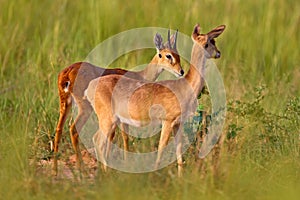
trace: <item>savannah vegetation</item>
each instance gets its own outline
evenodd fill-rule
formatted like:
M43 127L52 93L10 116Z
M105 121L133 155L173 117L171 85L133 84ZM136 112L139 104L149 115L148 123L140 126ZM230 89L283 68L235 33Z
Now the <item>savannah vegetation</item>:
M298 199L300 195L300 88L300 47L300 2L289 0L218 1L214 0L196 1L142 1L134 0L127 3L123 1L28 1L24 0L14 1L0 0L0 164L0 199L101 199L105 198L114 199L205 199ZM59 115L57 85L57 74L65 67L75 62L84 60L87 55L97 44L115 34L133 28L150 26L177 29L181 32L190 35L196 22L200 24L204 33L221 24L226 24L227 28L217 41L217 45L222 54L220 59L215 61L222 75L225 86L227 99L227 113L222 138L216 149L206 158L200 161L195 159L196 142L184 155L185 161L185 173L182 179L176 178L176 163L156 172L143 174L129 174L113 170L105 174L101 173L92 179L79 179L66 177L52 178L50 171L42 170L36 163L42 160L48 161L52 155L49 143L54 137L56 123ZM120 58L109 67L132 67L149 62L156 50L152 49L139 52L134 52ZM60 148L60 160L65 160L73 154L67 125ZM209 95L203 95L204 109L209 110ZM188 64L183 61L184 68L188 69Z

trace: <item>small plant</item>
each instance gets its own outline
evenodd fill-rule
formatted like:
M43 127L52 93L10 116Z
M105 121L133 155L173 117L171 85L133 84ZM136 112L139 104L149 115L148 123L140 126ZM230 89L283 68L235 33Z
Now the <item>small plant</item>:
M254 100L248 101L233 100L228 103L228 111L233 118L228 125L228 129L226 135L227 140L233 142L234 140L237 146L237 139L245 138L241 143L248 144L243 146L243 151L248 151L253 157L257 157L258 154L262 154L262 158L268 157L269 153L275 153L284 154L293 149L298 142L299 138L300 101L299 97L292 97L287 103L284 109L280 112L270 112L263 107L262 102L265 96L265 92L266 86L262 85L254 88ZM241 135L246 128L251 130L252 134L256 137L245 136L247 135ZM299 152L299 146L295 149Z

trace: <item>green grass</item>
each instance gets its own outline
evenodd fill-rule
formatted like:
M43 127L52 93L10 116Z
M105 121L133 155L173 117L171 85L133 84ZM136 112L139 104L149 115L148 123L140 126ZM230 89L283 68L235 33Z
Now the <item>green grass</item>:
M131 1L127 3L120 1L25 1L10 1L0 0L1 13L0 20L0 159L0 199L69 199L104 198L131 199L135 198L154 199L190 199L194 198L225 199L298 199L300 195L299 125L300 45L300 3L291 0L217 1ZM177 29L189 36L195 23L200 23L204 33L221 24L226 24L227 28L217 41L218 48L222 51L222 58L216 61L224 81L228 103L231 102L224 131L225 137L218 162L212 161L213 157L209 156L205 161L204 171L198 169L191 150L184 155L187 161L186 173L182 181L170 176L168 171L177 172L174 164L156 173L140 174L127 174L112 170L109 174L100 176L96 181L85 180L81 182L65 179L57 181L52 179L50 175L39 174L33 165L29 165L29 159L39 159L49 156L48 141L54 134L58 113L57 74L65 67L75 62L83 60L92 49L102 41L115 34L132 28L153 26ZM155 51L147 50L124 58L129 67L148 62ZM259 96L255 88L262 85L266 87ZM211 169L217 165L217 175ZM124 66L121 59L115 63ZM63 143L70 146L67 138Z

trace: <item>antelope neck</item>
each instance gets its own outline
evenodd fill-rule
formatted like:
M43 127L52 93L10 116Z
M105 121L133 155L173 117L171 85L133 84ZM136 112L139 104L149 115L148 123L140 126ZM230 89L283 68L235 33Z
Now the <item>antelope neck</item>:
M160 68L156 65L158 65L158 59L156 54L151 61L145 68L145 69L142 70L137 72L137 73L145 79L151 81L152 81L156 80L159 75L162 71L162 68Z
M204 49L199 45L196 43L194 43L191 54L191 62L190 68L186 76L185 77L186 79L190 84L193 90L197 96L198 96L204 85L204 72L206 60Z

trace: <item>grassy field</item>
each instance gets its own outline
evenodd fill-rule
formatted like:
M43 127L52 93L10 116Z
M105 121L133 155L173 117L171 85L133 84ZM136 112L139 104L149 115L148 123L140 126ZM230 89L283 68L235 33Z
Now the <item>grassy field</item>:
M134 0L127 3L123 1L49 1L30 1L22 0L16 1L0 0L0 154L0 199L135 199L296 199L300 198L300 142L299 138L300 130L300 47L300 3L292 0L219 1L215 0L195 1L142 1ZM49 174L37 173L34 165L30 165L29 160L37 160L49 158L50 154L48 141L53 137L58 116L57 74L65 67L75 62L83 60L92 49L102 41L115 34L132 28L153 26L177 29L190 36L193 26L199 22L203 31L208 31L220 24L226 24L227 28L216 42L223 55L216 62L224 81L228 104L228 110L226 122L223 132L224 138L219 146L220 156L209 155L204 161L194 161L192 147L184 156L186 160L184 179L179 180L171 176L170 171L176 172L176 164L172 165L155 173L141 174L127 174L112 170L107 174L102 174L94 180L75 181L71 179L53 179ZM139 59L133 52L126 61L129 66L147 63L156 51L141 53ZM62 145L62 150L71 155L70 142L66 136ZM64 135L68 136L67 127Z

